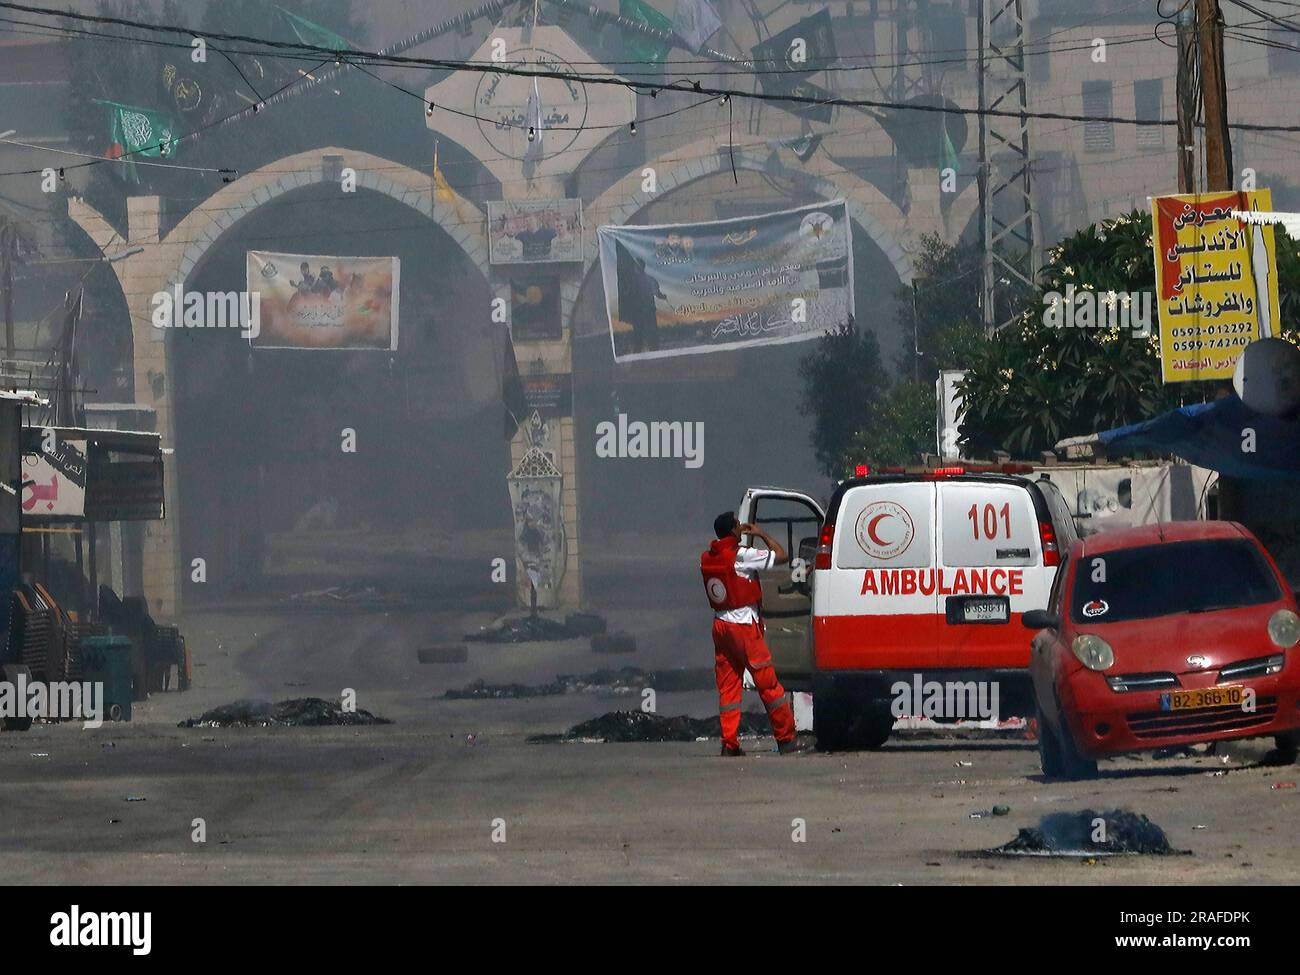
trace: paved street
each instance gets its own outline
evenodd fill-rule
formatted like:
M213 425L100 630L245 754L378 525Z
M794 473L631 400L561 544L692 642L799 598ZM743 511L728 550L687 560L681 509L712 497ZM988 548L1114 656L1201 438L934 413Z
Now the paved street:
M749 758L723 762L712 744L529 744L529 734L553 732L633 701L584 695L517 700L446 701L440 693L476 675L525 681L650 660L595 656L579 641L548 645L472 647L468 664L422 666L414 661L417 636L464 620L400 613L381 616L316 613L273 619L227 613L195 616L189 631L214 646L191 693L158 695L137 709L135 722L93 730L40 724L27 734L0 734L0 861L10 882L89 883L673 882L758 881L903 883L1290 883L1300 858L1293 837L1300 792L1270 786L1298 778L1299 769L1259 767L1264 743L1240 745L1224 756L1107 762L1098 782L1044 783L1032 742L912 738L875 753L779 757L770 738L748 742ZM1144 812L1190 855L1094 861L971 858L972 852L1003 843L1047 813L1087 809ZM239 697L335 696L342 685L357 688L359 706L395 720L391 725L359 728L181 729L176 721ZM711 692L660 693L659 712L708 716L715 704ZM207 843L191 842L195 818L206 820ZM791 840L796 818L806 823L806 843ZM493 843L494 820L504 820L504 843ZM994 804L1010 807L1005 817L988 815Z

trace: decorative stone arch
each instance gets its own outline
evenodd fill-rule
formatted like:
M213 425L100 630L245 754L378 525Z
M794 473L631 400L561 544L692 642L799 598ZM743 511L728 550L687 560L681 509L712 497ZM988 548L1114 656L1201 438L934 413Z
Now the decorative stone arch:
M127 201L128 223L125 240L102 215L82 199L69 199L69 215L102 250L119 249L127 254L113 264L132 322L135 403L153 408L163 448L175 450L174 400L170 392L169 347L165 330L152 327L152 295L186 282L224 233L255 210L279 196L305 186L339 181L342 166L356 171L357 186L381 193L430 218L456 242L488 281L488 250L481 211L469 200L459 199L456 206L469 220L435 205L431 175L369 153L329 146L283 157L226 184L183 218L165 236L161 231L160 202L157 196L130 197ZM146 523L144 546L144 591L155 618L174 619L179 611L181 561L177 528L178 494L174 474L165 480L167 520Z
M731 171L732 158L725 149L709 138L671 149L655 160L648 161L612 185L587 210L599 216L586 227L584 279L598 259L596 224L622 225L644 208L677 188L716 174ZM844 197L850 215L879 246L904 284L910 284L914 272L911 257L916 238L906 215L872 184L854 175L837 169L823 156L818 156L801 171L818 193L829 199ZM771 151L766 142L734 147L734 163L737 170L765 172L767 156ZM642 192L642 170L648 166L656 171L657 192Z
M338 169L344 167L355 170L357 187L381 193L432 219L458 243L486 279L488 270L487 240L460 220L449 218L444 208L434 206L430 175L366 152L332 147L304 152L275 161L228 184L180 221L167 237L189 242L180 257L175 276L183 283L222 234L241 219L277 197L308 185L339 181ZM479 220L484 215L471 201L461 200L459 205L469 208ZM326 157L337 157L341 162L326 163ZM217 212L215 217L202 211L209 208Z

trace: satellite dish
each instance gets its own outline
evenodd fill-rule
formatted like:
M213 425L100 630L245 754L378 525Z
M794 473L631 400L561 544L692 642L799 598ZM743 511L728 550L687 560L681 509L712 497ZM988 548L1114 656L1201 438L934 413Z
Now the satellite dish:
M1273 416L1288 414L1300 406L1300 349L1280 338L1266 338L1252 343L1245 348L1237 361L1233 378L1233 387L1241 401L1249 408L1257 412Z

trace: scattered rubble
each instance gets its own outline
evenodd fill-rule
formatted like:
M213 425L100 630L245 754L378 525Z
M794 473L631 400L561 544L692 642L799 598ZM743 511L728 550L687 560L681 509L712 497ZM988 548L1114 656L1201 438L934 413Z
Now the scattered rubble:
M561 735L535 735L526 739L531 743L563 741L644 742L689 742L701 739L716 739L722 736L718 717L696 718L685 716L665 716L637 710L610 712L576 725ZM767 734L770 729L768 719L762 712L742 712L740 722L740 737L753 737Z
M1043 817L1037 828L1021 828L1014 840L984 853L999 856L1031 856L1088 857L1143 854L1152 855L1170 855L1191 853L1174 849L1163 830L1145 816L1118 809L1099 813L1089 808L1079 812L1052 813ZM1104 842L1094 842L1098 819L1104 822Z
M348 583L323 589L291 594L287 601L304 605L328 605L362 603L367 604L396 603L403 601L403 597L397 594L380 590L373 586L356 583Z
M625 667L615 669L603 668L583 675L559 675L552 681L541 685L507 684L489 684L480 679L471 682L461 689L449 689L444 696L448 699L486 699L525 698L583 693L604 696L624 696L634 694L645 688L650 687L661 693L688 690L705 690L714 688L714 678L712 670L701 668L685 668L651 672L634 667Z
M207 711L197 718L191 718L179 722L178 727L240 727L362 725L387 724L392 723L363 709L344 711L339 701L332 702L317 698L301 698L281 701L276 703L242 700Z

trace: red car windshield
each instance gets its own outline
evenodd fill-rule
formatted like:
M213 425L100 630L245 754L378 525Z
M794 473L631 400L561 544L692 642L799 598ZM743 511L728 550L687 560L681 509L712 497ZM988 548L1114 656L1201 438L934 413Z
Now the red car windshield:
M1256 545L1246 538L1179 542L1113 551L1097 556L1085 554L1076 571L1071 602L1071 618L1076 623L1098 624L1252 606L1277 601L1282 595L1276 576Z

